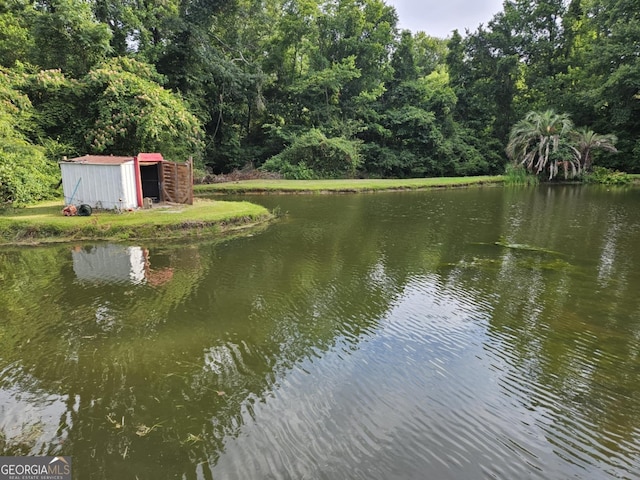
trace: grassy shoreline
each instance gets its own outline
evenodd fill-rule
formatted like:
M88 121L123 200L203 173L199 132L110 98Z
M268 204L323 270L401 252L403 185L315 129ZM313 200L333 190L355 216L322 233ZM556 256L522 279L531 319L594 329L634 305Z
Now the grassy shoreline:
M475 185L496 184L504 182L503 176L477 176L475 177L448 177L426 178L396 179L348 179L326 180L246 180L222 183L194 185L194 192L201 195L214 194L246 194L271 193L275 194L294 193L359 193L379 191L416 190L422 189L465 187Z
M79 241L174 240L184 238L204 238L224 236L266 224L274 218L274 214L263 207L249 202L229 202L197 198L192 206L180 205L127 212L119 214L109 211L101 211L87 217L66 217L61 214L63 206L62 200L43 202L23 208L0 210L0 246L17 245L33 245ZM308 194L361 193L381 191L398 191L462 187L504 184L504 175L491 176L419 178L405 179L349 179L327 180L245 180L222 183L194 185L195 194L206 195L255 194ZM640 175L632 175L635 184L640 183Z
M174 205L167 207L140 210L118 214L110 211L100 211L86 217L66 217L61 214L62 204L60 200L39 203L29 207L2 212L0 216L0 245L34 245L48 243L61 243L75 241L102 240L118 241L133 240L167 240L181 238L203 238L222 235L266 223L274 217L265 207L247 202L230 202L196 199L193 205Z

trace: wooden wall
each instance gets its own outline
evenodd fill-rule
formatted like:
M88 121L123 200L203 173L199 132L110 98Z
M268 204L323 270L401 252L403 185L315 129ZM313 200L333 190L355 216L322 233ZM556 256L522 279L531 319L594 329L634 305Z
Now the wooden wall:
M161 172L162 200L166 202L179 203L193 205L193 172L192 159L184 163L178 163L165 161L161 163Z

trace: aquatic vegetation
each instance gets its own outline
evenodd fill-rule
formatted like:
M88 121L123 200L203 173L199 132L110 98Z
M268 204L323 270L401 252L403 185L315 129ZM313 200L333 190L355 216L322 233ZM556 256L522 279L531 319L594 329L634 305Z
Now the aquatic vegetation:
M561 255L561 253L556 251L543 248L526 244L510 243L502 239L494 243L495 245L510 249L537 252Z

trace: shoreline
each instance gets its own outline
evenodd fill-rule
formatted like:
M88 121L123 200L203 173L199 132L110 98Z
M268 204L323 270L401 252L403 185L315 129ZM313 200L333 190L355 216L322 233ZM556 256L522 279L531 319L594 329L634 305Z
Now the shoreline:
M198 239L223 237L254 229L272 221L276 217L264 207L248 202L231 202L201 199L196 199L193 205L173 205L150 209L119 213L101 211L85 217L64 217L61 212L63 206L61 200L43 202L27 207L4 212L0 217L0 246L33 246L75 242L102 241L122 242L127 241L172 241L180 239Z
M310 180L244 180L220 183L202 184L194 185L194 194L199 195L259 194L338 194L404 191L411 191L429 189L495 185L502 184L504 180L503 175L495 176L422 178L400 179L362 179Z
M87 217L64 217L61 212L64 205L61 199L42 202L22 208L0 210L0 246L34 246L76 242L105 241L121 242L130 241L175 241L181 239L195 239L222 238L252 231L273 221L278 215L259 205L245 201L230 201L207 199L206 196L239 195L311 195L417 191L421 190L493 186L504 185L503 175L492 176L395 179L282 180L243 180L220 183L194 185L195 200L193 205L162 205L146 210L117 213L110 211L99 211ZM634 185L640 181L639 175L634 178Z

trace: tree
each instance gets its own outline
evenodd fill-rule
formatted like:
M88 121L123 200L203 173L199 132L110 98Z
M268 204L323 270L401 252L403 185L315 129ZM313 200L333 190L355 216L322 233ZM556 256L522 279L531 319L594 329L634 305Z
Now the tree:
M28 15L26 13L28 7L19 5L17 1L13 8L7 11L0 13L0 64L7 67L12 67L18 61L24 61L32 50L33 46L33 39L30 34L29 29Z
M572 150L574 151L576 158L585 172L591 170L592 160L592 150L599 149L611 152L616 152L615 143L617 139L615 135L611 134L600 135L588 129L583 127L572 132L573 143Z
M351 86L354 96L364 90L372 90L381 82L389 79L392 73L389 67L388 61L393 41L393 30L397 22L397 16L395 10L387 5L381 0L334 0L326 3L324 14L318 17L320 48L320 53L327 63L340 62L344 59L353 56L356 61L356 67L363 73Z
M420 77L418 66L416 60L416 50L414 38L410 30L403 30L400 37L400 41L397 45L391 59L391 66L394 70L394 77L389 83L392 87L403 81L413 81Z
M366 171L377 175L399 177L465 175L486 171L489 166L469 140L469 132L453 116L457 98L449 82L449 76L442 65L433 72L415 79L397 79L391 83L378 105L375 119L361 135L368 143L364 146ZM407 65L405 56L405 71L411 72L416 70Z
M198 119L188 111L188 106L181 96L164 88L158 83L161 79L152 66L126 58L115 58L92 70L83 81L85 86L90 104L90 126L85 136L87 147L90 151L98 153L104 152L129 155L144 151L158 151L170 159L185 160L190 156L199 158L202 151L202 126Z
M167 86L181 93L189 103L192 112L203 122L206 134L205 163L216 171L226 171L243 166L261 155L264 143L261 128L265 116L266 104L265 84L276 80L263 73L263 63L272 51L267 39L274 34L277 15L282 15L279 0L187 0L180 3L179 17L171 24L171 34L168 38L163 53L155 63L159 72L167 76ZM286 85L278 85L280 91Z
M427 75L445 63L448 52L448 40L434 37L428 35L423 32L419 32L414 35L414 54L419 72L423 75Z
M618 141L618 148L625 154L618 156L614 165L609 165L629 171L640 171L640 63L639 59L640 31L640 8L637 0L602 0L595 2L584 2L585 19L591 26L591 38L586 50L582 67L586 70L583 80L579 85L581 103L587 108L596 129L610 131L616 134Z
M520 163L528 170L537 175L547 171L550 180L558 174L560 162L566 168L568 163L572 170L573 177L581 171L581 163L573 156L565 157L561 156L568 147L566 140L573 127L573 123L567 114L559 114L552 110L547 110L543 112L529 112L524 119L515 124L511 131L506 151L508 156L516 163Z
M172 27L175 23L178 16L180 2L176 0L92 0L93 11L98 21L107 25L111 33L111 46L115 55L120 56L135 53L139 60L151 63L156 62L168 42Z
M106 25L98 22L94 16L89 3L81 0L45 0L37 3L40 10L35 18L32 29L32 34L34 41L33 62L44 69L61 69L63 73L76 77L86 74L92 67L107 57L111 50L110 43L111 34Z
M521 77L522 64L511 48L511 31L507 29L496 31L487 30L481 27L476 33L463 39L456 30L448 43L449 51L446 58L452 86L458 99L453 115L465 128L473 132L483 156L487 159L495 172L504 169L504 157L495 155L497 151L502 151L508 140L509 128L518 117L515 111L515 99Z
M263 137L255 135L252 139L270 147L269 155L274 155L313 129L317 129L330 139L365 140L363 131L379 127L376 122L378 102L392 79L393 70L389 62L395 43L394 33L397 17L393 9L380 0L288 0L273 27L273 34L265 45L269 47L262 65L266 80L264 89L265 109L261 126Z
M27 137L33 142L55 147L47 154L51 160L58 161L63 156L74 156L83 152L84 133L87 127L87 109L83 87L80 82L65 75L59 69L49 70L40 70L32 66L27 65L16 67L12 70L20 81L16 83L16 88L21 92L27 95L32 105L33 126Z

